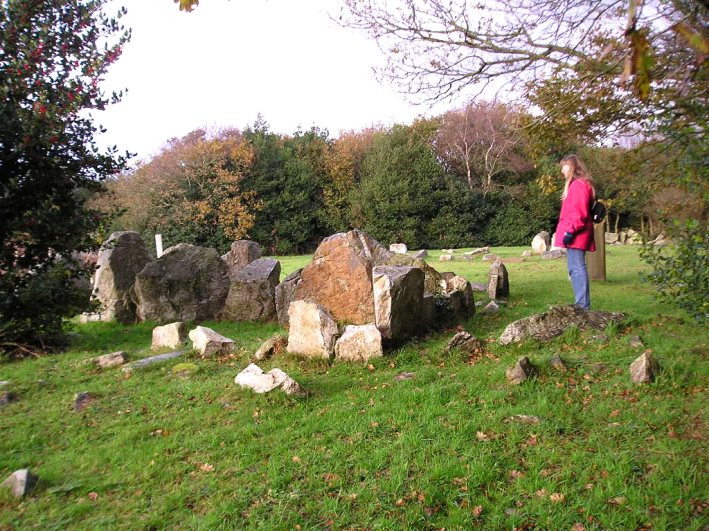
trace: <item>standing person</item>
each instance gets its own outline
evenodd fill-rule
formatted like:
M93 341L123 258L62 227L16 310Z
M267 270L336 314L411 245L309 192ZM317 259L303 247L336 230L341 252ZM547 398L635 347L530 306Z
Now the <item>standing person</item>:
M591 212L591 207L595 194L592 180L583 163L577 155L572 154L566 156L560 161L561 171L565 179L559 223L555 233L555 241L558 246L560 241L567 250L567 266L575 297L575 304L586 310L590 309L590 301L589 280L585 260L586 251L595 252L594 230Z

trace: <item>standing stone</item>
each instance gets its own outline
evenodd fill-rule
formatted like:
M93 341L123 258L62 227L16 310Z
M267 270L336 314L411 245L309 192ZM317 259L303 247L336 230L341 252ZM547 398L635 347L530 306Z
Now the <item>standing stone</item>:
M167 348L176 349L186 341L187 337L187 331L185 323L179 321L162 326L155 327L152 332L152 339L151 350L157 350L163 348Z
M447 282L447 288L446 293L454 302L455 317L456 321L461 321L471 317L475 314L475 304L473 291L471 283L463 277L456 275Z
M238 322L243 321L267 321L276 317L275 292L280 276L280 262L272 258L262 258L254 261L239 270L231 276L230 287L224 306L222 318L226 320Z
M609 232L605 232L604 237L606 245L607 244L613 244L619 241L619 236L617 233Z
M137 306L137 315L140 320L153 320L159 323L167 323L177 321L201 321L218 318L222 311L229 288L229 280L226 263L222 260L215 250L186 244L179 244L167 249L160 258L146 265L144 269L137 274L132 292L132 296Z
M483 261L496 261L500 259L497 255L491 253L489 254L485 254L482 258Z
M335 360L350 361L366 361L372 358L383 356L382 335L378 328L373 324L365 325L348 325L342 335L337 341L335 345Z
M125 358L126 354L123 350L107 354L94 358L93 361L99 369L104 369L122 365L125 363Z
M242 387L248 388L257 393L265 393L280 387L285 394L299 396L306 396L308 393L297 382L281 369L275 368L265 374L261 368L254 364L250 364L247 368L240 372L235 378L235 383Z
M0 489L9 489L14 497L19 499L30 493L35 487L40 477L34 475L27 469L21 469L14 472L0 484Z
M533 252L529 250L524 250L522 254L522 257L529 257L533 256Z
M549 233L545 231L541 231L534 237L531 243L532 250L537 254L541 254L549 250L551 246L551 242Z
M258 259L262 256L262 251L259 244L250 240L237 240L232 243L230 251L222 255L222 259L226 262L230 276L231 276L252 262Z
M275 287L275 302L277 317L279 324L287 329L289 326L288 309L293 298L297 287L301 279L302 268L301 268L285 277L285 279Z
M288 339L282 335L277 334L267 340L259 346L253 357L254 361L262 361L270 358L285 348Z
M428 253L427 250L423 249L423 250L416 251L412 256L412 258L417 259L423 259L428 257Z
M234 351L235 345L234 341L219 334L213 330L206 327L198 326L189 333L189 337L193 344L193 349L199 352L202 357L209 357L216 354L228 354Z
M454 260L454 256L451 254L441 254L439 258L440 261L452 261Z
M424 292L432 294L441 293L445 292L445 284L441 284L442 274L428 264L425 260L411 256L398 254L392 254L383 265L400 266L410 266L418 268L424 272Z
M654 380L659 371L659 363L653 358L649 352L645 352L633 361L629 367L631 380L636 383L648 383Z
M397 342L407 339L419 332L421 317L421 308L424 292L424 274L420 269L408 266L380 266L373 269L373 288L375 312L375 323L385 340Z
M297 285L293 300L310 300L324 307L336 320L350 324L364 324L374 322L374 303L372 289L372 270L375 266L382 265L393 254L366 233L356 229L345 233L338 233L323 240L314 253L312 262L305 267L301 274L301 282Z
M114 232L102 246L98 253L97 268L93 277L93 297L99 301L101 305L100 320L108 321L115 320L127 324L134 323L136 319L136 309L128 293L135 280L136 275L151 261L151 256L138 232L126 231L124 232Z
M488 295L491 300L495 300L499 298L505 298L509 296L509 279L507 270L504 264L499 259L490 266L488 273Z
M509 383L516 385L518 385L535 375L537 371L535 366L531 362L527 356L520 358L514 366L506 370L506 377Z
M334 347L338 332L337 324L331 314L322 306L312 301L306 300L296 300L290 303L289 313L290 328L287 349L289 353L297 354L312 358L321 358L330 359L334 354Z
M400 254L406 254L408 250L406 244L400 243L393 243L395 244L390 244L389 250L392 252Z

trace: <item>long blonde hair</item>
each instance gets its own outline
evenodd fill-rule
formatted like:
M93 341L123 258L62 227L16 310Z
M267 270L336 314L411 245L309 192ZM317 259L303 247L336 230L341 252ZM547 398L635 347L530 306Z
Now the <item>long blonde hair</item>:
M586 181L592 189L592 196L595 200L595 190L592 178L579 156L574 154L569 154L560 160L560 167L563 167L567 163L571 163L573 170L572 175L565 180L564 188L561 196L562 200L566 199L571 181L575 179L580 179Z

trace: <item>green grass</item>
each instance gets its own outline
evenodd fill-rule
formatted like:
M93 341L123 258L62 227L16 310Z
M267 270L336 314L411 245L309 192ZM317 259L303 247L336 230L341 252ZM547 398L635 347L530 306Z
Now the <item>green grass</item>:
M131 326L103 323L77 325L69 353L0 365L0 380L8 380L19 400L0 410L0 478L27 466L42 478L37 490L22 502L0 495L0 529L296 529L512 529L534 524L539 529L569 529L578 522L588 529L702 529L709 521L707 509L706 331L673 308L655 301L649 288L639 283L640 263L634 248L612 248L608 257L608 283L592 283L593 308L627 312L628 324L606 332L604 339L573 330L551 342L502 347L494 341L509 322L572 299L564 260L509 263L511 298L497 315L477 315L463 325L474 335L488 340L489 356L470 364L463 353L441 353L454 330L418 339L373 363L373 370L362 364L329 364L282 356L261 364L265 370L280 366L313 393L309 399L292 399L278 392L260 396L236 387L232 380L262 341L281 329L276 325L205 323L236 341L241 350L234 356L210 360L183 358L124 377L119 368L99 371L83 360L112 351L126 350L132 360L149 355L152 323ZM643 351L629 347L628 336L639 334L664 368L655 383L638 386L629 382L627 365ZM489 262L438 262L438 251L428 261L440 270L453 270L472 281L485 282ZM520 386L509 386L504 371L524 354L540 367L539 377ZM82 413L72 412L73 395L85 390L97 397ZM196 362L200 370L188 377L172 375L173 365ZM307 263L310 257L283 257L283 275ZM554 372L547 364L558 353L571 365L567 373ZM537 425L504 422L516 413L540 417ZM493 249L504 258L520 256L522 248ZM413 380L395 381L394 376L403 370L415 373Z

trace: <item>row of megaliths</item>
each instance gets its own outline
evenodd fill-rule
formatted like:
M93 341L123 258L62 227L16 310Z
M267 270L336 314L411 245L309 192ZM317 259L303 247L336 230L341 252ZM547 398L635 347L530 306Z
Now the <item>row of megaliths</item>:
M427 330L449 326L471 317L476 311L470 282L452 272L442 275L422 259L389 251L368 234L357 229L325 238L315 252L312 262L280 281L280 263L272 258L261 258L261 250L256 242L241 240L233 243L229 252L221 257L215 249L183 244L171 246L156 259L136 232L118 232L113 234L100 249L93 294L102 307L101 312L91 317L96 320L116 320L126 323L149 320L159 323L213 320L242 321L278 321L297 336L297 329L307 335L314 330L304 324L327 312L339 329L333 338L342 334L341 325L364 326L373 324L381 334L383 344L395 344ZM296 327L296 335L288 324L292 317L291 304L297 301L305 301L319 306L313 316L299 313L298 318L304 322Z

